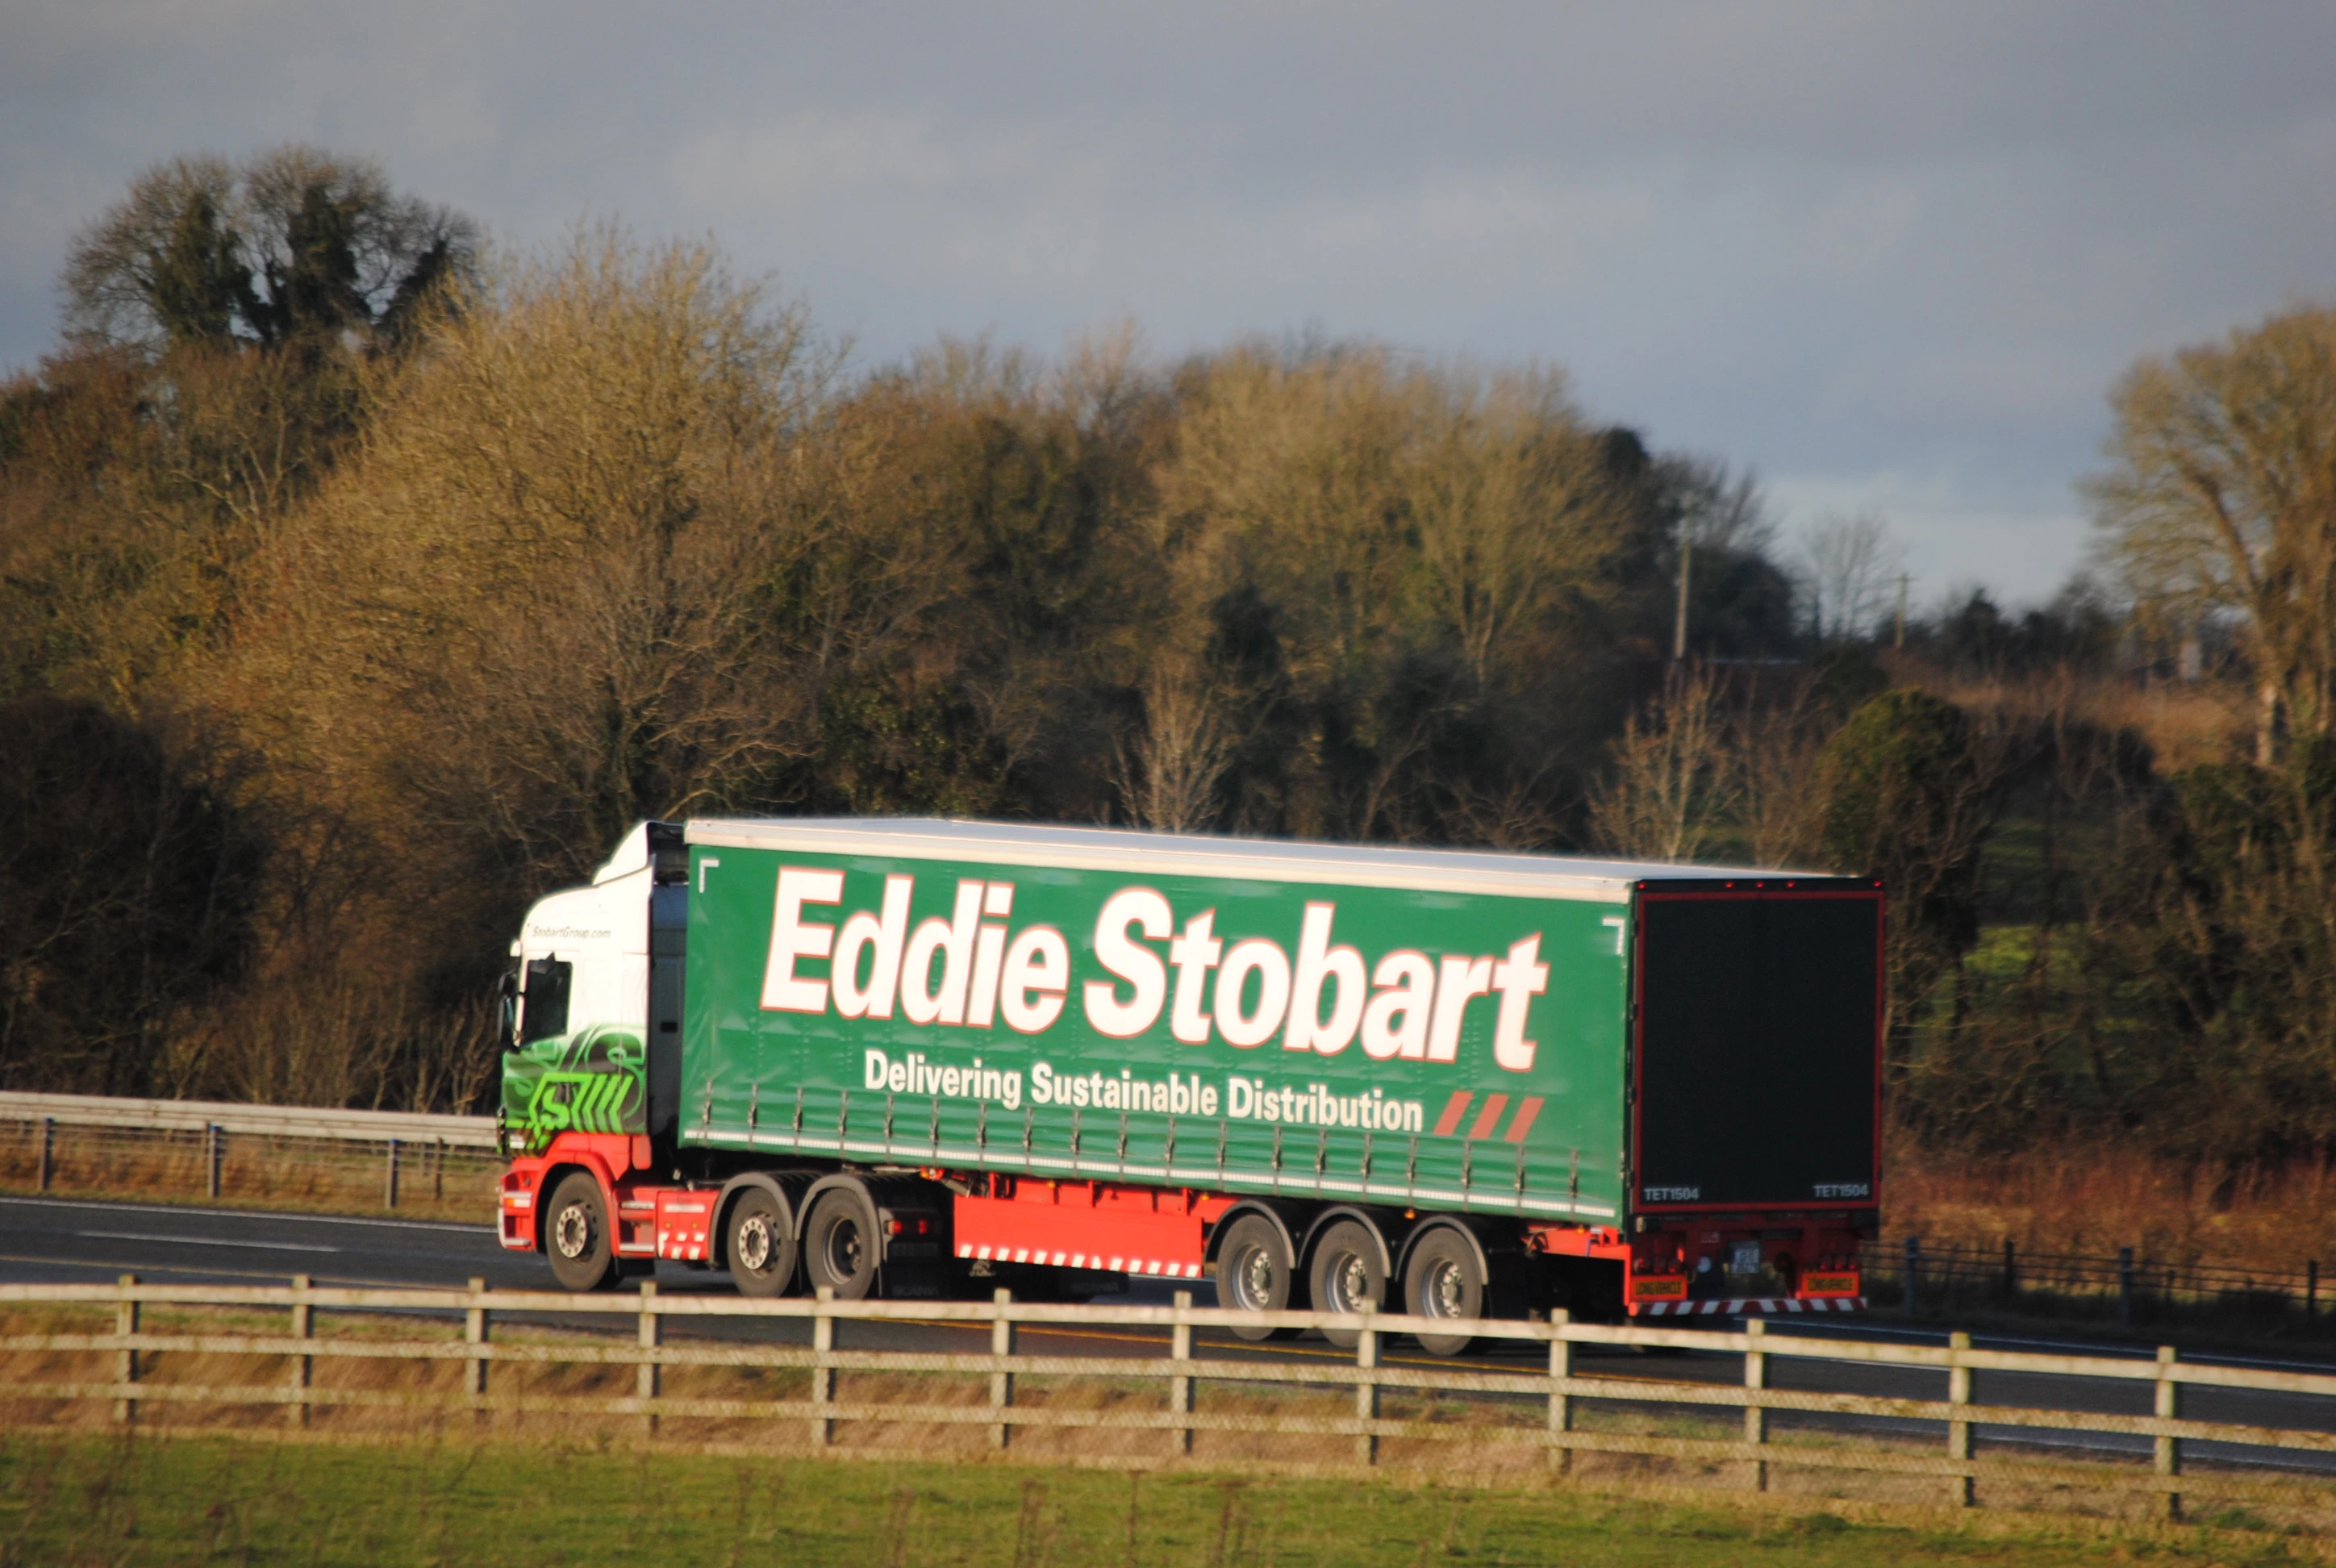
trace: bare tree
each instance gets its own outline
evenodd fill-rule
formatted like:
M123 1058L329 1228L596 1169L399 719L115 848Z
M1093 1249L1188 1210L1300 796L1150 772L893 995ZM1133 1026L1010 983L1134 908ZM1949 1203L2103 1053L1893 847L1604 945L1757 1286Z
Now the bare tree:
M1802 544L1803 568L1813 599L1813 632L1821 640L1861 638L1872 630L1888 605L1888 587L1899 570L1902 554L1881 515L1869 511L1854 516L1824 518L1808 529Z
M1226 713L1227 700L1199 657L1188 652L1155 658L1143 684L1144 716L1134 737L1116 744L1113 778L1124 809L1139 825L1171 832L1202 831L1215 825L1222 811L1221 786L1234 760L1234 746Z
M2257 761L2271 763L2282 721L2298 733L2327 734L2336 702L2336 308L2314 307L2284 312L2224 340L2143 360L2129 370L2110 395L2117 426L2107 447L2114 466L2088 485L2106 549L2142 606L2180 625L2218 610L2236 612L2258 686Z
M1630 720L1611 748L1612 770L1590 795L1591 832L1598 848L1622 856L1674 862L1689 861L1725 833L1742 793L1720 692L1709 671L1700 666L1671 670L1660 698Z

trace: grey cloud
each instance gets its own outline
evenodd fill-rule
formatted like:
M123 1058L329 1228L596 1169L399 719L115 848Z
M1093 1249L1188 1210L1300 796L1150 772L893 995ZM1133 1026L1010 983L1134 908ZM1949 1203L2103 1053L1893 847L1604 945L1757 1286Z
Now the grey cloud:
M622 215L647 232L715 233L745 272L772 268L875 359L951 330L1050 346L1080 326L1133 313L1167 351L1311 323L1433 352L1563 363L1588 404L1669 444L1718 453L1772 472L1796 513L1848 495L1898 512L1922 570L2039 594L2082 545L2069 481L2093 463L2107 384L2134 356L2212 334L2336 284L2336 214L2321 197L2336 170L2336 10L2137 4L1100 6L462 5L219 4L17 5L0 24L0 362L29 362L54 332L53 277L73 229L154 157L302 138L381 158L402 185L463 208L520 242L548 240L585 213Z

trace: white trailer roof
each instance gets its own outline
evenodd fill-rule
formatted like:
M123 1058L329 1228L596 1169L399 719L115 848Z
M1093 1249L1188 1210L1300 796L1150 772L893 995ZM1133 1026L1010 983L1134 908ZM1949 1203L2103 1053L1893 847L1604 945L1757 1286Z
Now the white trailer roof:
M947 819L892 818L699 818L684 824L689 844L841 855L851 854L1202 877L1220 877L1623 902L1640 881L1825 877L1826 873L1552 856L1493 851L1412 849Z

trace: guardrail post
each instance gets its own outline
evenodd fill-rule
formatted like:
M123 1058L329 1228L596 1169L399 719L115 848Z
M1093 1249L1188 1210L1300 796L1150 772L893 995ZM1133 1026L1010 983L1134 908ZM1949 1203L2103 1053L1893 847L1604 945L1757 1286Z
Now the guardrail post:
M2002 1296L2007 1304L2016 1302L2018 1292L2018 1273L2014 1240L2008 1236L2003 1240L2002 1284Z
M1971 1369L1962 1363L1962 1354L1971 1349L1970 1333L1956 1331L1950 1336L1950 1362L1948 1400L1951 1406L1968 1406L1971 1398ZM1948 1456L1953 1461L1969 1461L1972 1456L1971 1425L1968 1420L1949 1419L1947 1437ZM1975 1505L1973 1475L1966 1472L1950 1476L1950 1502L1952 1506L1966 1507Z
M990 1379L989 1407L998 1418L990 1428L991 1446L1002 1450L1010 1444L1010 1426L1004 1413L1011 1407L1013 1398L1013 1374L1001 1366L993 1369ZM1011 1358L1015 1349L1015 1326L1007 1312L1012 1300L1010 1290L1000 1288L994 1290L991 1353L995 1359Z
M811 1403L815 1409L808 1430L813 1447L821 1449L831 1445L833 1430L833 1419L824 1412L832 1406L836 1380L831 1356L834 1347L834 1320L826 1310L834 1301L832 1286L816 1287L813 1325L813 1366L812 1369Z
M465 1314L465 1342L482 1349L466 1359L466 1393L470 1397L474 1413L474 1425L483 1425L492 1418L486 1405L488 1388L488 1359L482 1349L490 1343L491 1327L488 1308L483 1304L488 1284L483 1277L472 1277L467 1281L472 1300Z
M1356 1364L1358 1375L1356 1389L1355 1411L1358 1420L1376 1422L1380 1415L1380 1389L1376 1378L1370 1376L1378 1364L1379 1335L1375 1324L1375 1308L1368 1301L1363 1307L1363 1326L1358 1332L1356 1346ZM1356 1461L1366 1466L1375 1465L1377 1456L1377 1434L1365 1430L1356 1441Z
M1766 1321L1757 1316L1747 1319L1744 1328L1747 1344L1744 1365L1744 1386L1747 1392L1766 1389L1767 1355L1760 1348L1765 1339ZM1744 1410L1744 1438L1747 1444L1764 1447L1767 1440L1768 1421L1767 1407L1747 1398ZM1765 1458L1755 1458L1752 1463L1752 1490L1765 1493L1768 1488L1768 1465Z
M214 1200L220 1196L223 1148L223 1135L221 1127L214 1122L206 1125L205 1163L207 1196Z
M386 1159L384 1175L384 1209L394 1210L398 1205L398 1192L400 1156L400 1140L394 1137L386 1140Z
M646 1353L637 1366L637 1398L645 1402L657 1400L661 1391L661 1361L653 1354L661 1344L661 1318L657 1309L657 1288L654 1279L643 1279L639 1285L640 1306L638 1343ZM657 1417L654 1411L645 1411L642 1424L645 1436L653 1437L657 1430Z
M1573 1416L1568 1388L1572 1374L1572 1342L1564 1333L1571 1321L1568 1309L1553 1309L1549 1318L1554 1334L1549 1344L1548 1367L1552 1386L1548 1401L1547 1429L1553 1437L1572 1431ZM1572 1451L1570 1444L1553 1444L1550 1451L1550 1466L1560 1475L1571 1474Z
M1192 1359L1192 1325L1184 1320L1192 1304L1192 1291L1180 1290L1173 1293L1174 1317L1172 1330L1172 1361L1188 1368ZM1169 1382L1169 1408L1173 1414L1190 1414L1193 1408L1194 1380L1187 1369L1172 1376ZM1192 1446L1192 1429L1187 1426L1172 1430L1173 1452L1178 1456L1189 1455Z
M2317 1259L2307 1260L2304 1311L2307 1324L2316 1318L2316 1300L2319 1278L2319 1270Z
M2161 1346L2157 1352L2158 1371L2155 1388L2154 1413L2158 1418L2179 1419L2181 1386L2171 1374L2178 1358L2178 1349L2172 1346ZM2154 1470L2157 1475L2171 1477L2181 1474L2181 1439L2162 1435L2154 1441ZM2165 1494L2165 1515L2170 1522L2181 1517L2181 1493L2171 1489Z
M1903 1310L1910 1316L1915 1312L1918 1303L1918 1281L1921 1260L1920 1238L1910 1234L1904 1241L1903 1271Z
M139 1281L135 1273L123 1273L119 1278L120 1297L117 1308L116 1336L125 1341L132 1340L140 1332L141 1317L140 1303L134 1292ZM125 1344L119 1353L118 1380L125 1388L136 1385L139 1372L138 1352L131 1344ZM116 1400L113 1408L114 1420L122 1423L135 1422L138 1404L133 1398L125 1397Z
M287 1378L291 1396L286 1408L287 1425L297 1427L307 1427L311 1417L308 1392L313 1381L314 1357L304 1353L291 1357ZM312 1283L307 1274L292 1275L291 1334L294 1339L305 1341L313 1338L313 1307L306 1298Z
M37 1191L49 1191L53 1183L54 1168L54 1149L55 1123L53 1117L44 1116L40 1119Z
M2135 1278L2134 1248L2127 1246L2119 1248L2117 1258L2118 1320L2121 1327L2130 1327L2133 1320L2133 1304Z

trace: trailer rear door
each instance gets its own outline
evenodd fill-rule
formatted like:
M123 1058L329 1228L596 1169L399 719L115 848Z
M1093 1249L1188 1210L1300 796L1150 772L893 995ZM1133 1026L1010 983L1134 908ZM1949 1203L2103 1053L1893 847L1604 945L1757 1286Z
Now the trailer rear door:
M1869 1207L1877 1198L1883 903L1880 889L1864 882L1801 883L1790 889L1642 884L1638 909L1632 1207L1640 1211Z

